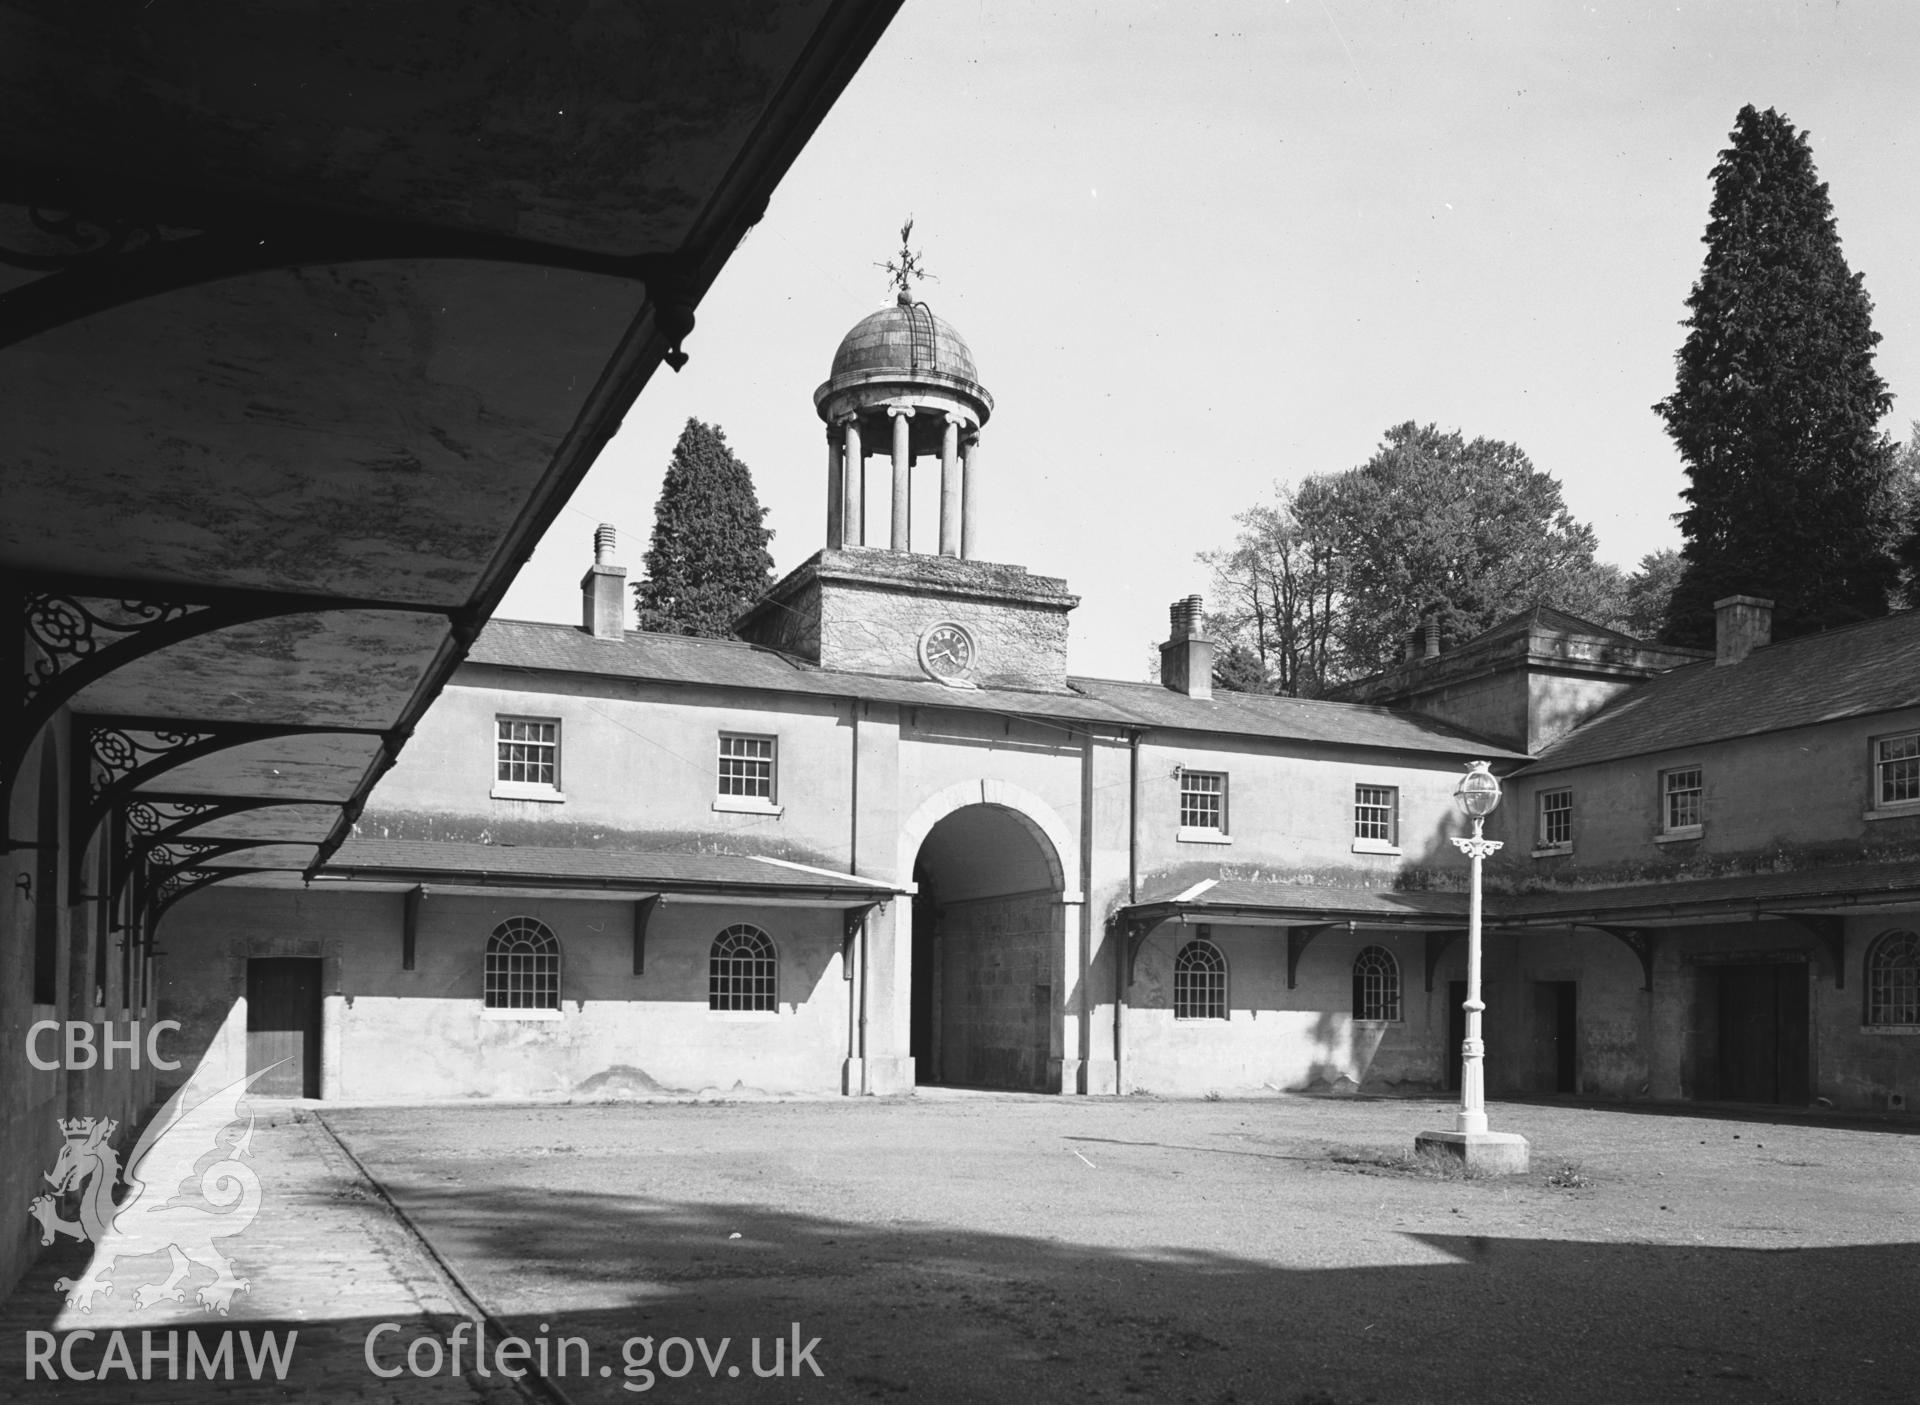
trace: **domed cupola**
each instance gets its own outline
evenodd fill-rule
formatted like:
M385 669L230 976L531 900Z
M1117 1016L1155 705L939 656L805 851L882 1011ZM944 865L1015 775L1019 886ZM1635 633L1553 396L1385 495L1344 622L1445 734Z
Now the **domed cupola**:
M895 303L864 318L844 336L834 356L830 378L814 392L814 403L828 430L828 547L834 549L867 545L864 465L869 446L891 454L890 549L910 553L912 467L924 455L940 459L939 555L976 559L980 430L992 413L993 399L978 380L972 352L958 331L910 293L910 278L921 275L916 254L903 246L898 264L889 264L897 290ZM904 246L912 222L901 232Z
M916 253L905 247L890 264L896 295L892 304L860 320L838 343L829 379L813 395L827 429L827 545L774 584L733 626L738 638L835 672L936 682L947 687L1067 692L1067 618L1078 602L1060 579L1029 574L1023 567L980 559L980 430L994 409L964 337L911 294L910 281L921 274ZM923 456L939 463L938 552L911 549L913 467ZM891 457L890 494L884 469L867 478L868 449ZM876 539L869 545L866 504L873 502ZM880 521L890 519L890 540L877 541Z
M983 398L971 350L956 328L933 313L929 305L903 293L897 296L895 304L867 316L845 335L833 357L831 378L815 398L877 378L903 378L911 383L928 376Z

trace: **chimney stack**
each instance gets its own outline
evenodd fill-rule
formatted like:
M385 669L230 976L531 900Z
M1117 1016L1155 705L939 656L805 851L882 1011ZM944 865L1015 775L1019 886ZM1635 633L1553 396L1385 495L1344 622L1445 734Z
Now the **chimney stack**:
M1732 595L1714 602L1716 621L1716 666L1739 664L1753 649L1770 644L1774 600L1745 595Z
M1161 683L1168 688L1194 698L1210 699L1214 644L1202 634L1203 597L1196 594L1174 602L1170 608L1170 640L1161 646Z
M582 628L597 639L620 640L624 638L627 607L626 570L612 562L616 541L616 530L613 524L598 525L595 534L595 560L581 581L583 611Z

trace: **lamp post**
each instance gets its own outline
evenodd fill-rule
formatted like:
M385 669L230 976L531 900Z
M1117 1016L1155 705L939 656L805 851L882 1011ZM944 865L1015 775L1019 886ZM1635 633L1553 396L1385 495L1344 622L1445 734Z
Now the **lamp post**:
M1484 821L1500 804L1501 789L1486 761L1475 761L1453 792L1454 801L1472 822L1471 837L1454 837L1451 842L1469 858L1468 970L1465 1009L1465 1033L1462 1045L1461 1105L1456 1116L1456 1130L1463 1133L1485 1133L1488 1129L1484 1095L1484 1063L1481 932L1482 920L1482 861L1500 849L1502 842L1483 838Z
M1461 1101L1452 1132L1427 1132L1416 1136L1416 1150L1444 1151L1462 1159L1470 1170L1493 1174L1525 1173L1529 1163L1529 1146L1524 1136L1489 1131L1485 1105L1481 933L1482 929L1482 861L1503 847L1501 842L1484 838L1484 821L1500 804L1501 788L1487 761L1473 761L1452 794L1455 802L1472 823L1472 835L1451 840L1469 858L1468 964L1464 1038L1462 1042Z

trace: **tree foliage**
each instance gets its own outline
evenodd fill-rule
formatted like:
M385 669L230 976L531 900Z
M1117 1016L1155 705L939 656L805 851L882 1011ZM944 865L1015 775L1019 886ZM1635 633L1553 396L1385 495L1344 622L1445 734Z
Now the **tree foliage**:
M1278 489L1276 503L1252 507L1236 517L1241 532L1232 547L1200 554L1200 560L1213 568L1215 610L1209 617L1209 628L1230 641L1214 671L1222 686L1241 691L1269 691L1291 696L1318 696L1337 674L1338 623L1345 596L1346 562L1339 552L1332 517L1333 502L1325 480L1310 479L1298 490Z
M1920 419L1909 423L1909 439L1894 450L1891 480L1892 516L1897 532L1897 558L1901 573L1900 604L1905 608L1920 608Z
M1533 605L1550 604L1597 625L1643 634L1663 615L1673 573L1657 552L1632 576L1594 558L1595 533L1569 515L1557 481L1511 444L1407 422L1390 429L1369 462L1346 472L1307 477L1296 488L1277 488L1275 502L1240 513L1234 544L1199 556L1213 571L1211 630L1220 642L1214 678L1219 687L1314 697L1345 681L1394 666L1430 620L1438 625L1443 644L1456 644Z
M1709 644L1713 634L1713 600L1743 592L1774 599L1776 638L1883 614L1896 581L1892 446L1877 427L1892 398L1874 368L1870 298L1842 255L1826 185L1818 179L1805 135L1778 112L1746 106L1714 168L1705 263L1688 300L1687 336L1678 354L1676 390L1655 407L1686 464L1683 570L1673 598L1668 637L1677 643Z
M1684 564L1678 550L1666 548L1643 557L1635 575L1625 581L1624 599L1616 627L1635 637L1650 640L1665 638L1669 631L1668 614L1672 597Z
M1341 548L1348 560L1348 610L1343 632L1346 651L1355 662L1385 667L1399 656L1404 641L1431 619L1438 620L1443 643L1461 642L1528 604L1586 601L1596 593L1593 530L1568 514L1557 479L1535 468L1522 450L1511 444L1407 422L1391 429L1369 462L1338 477L1333 486Z
M730 636L733 623L772 583L773 560L767 548L773 532L763 524L767 510L759 504L749 469L730 449L720 428L690 417L675 446L656 508L656 520L645 561L646 577L633 586L639 627L651 631L719 638Z

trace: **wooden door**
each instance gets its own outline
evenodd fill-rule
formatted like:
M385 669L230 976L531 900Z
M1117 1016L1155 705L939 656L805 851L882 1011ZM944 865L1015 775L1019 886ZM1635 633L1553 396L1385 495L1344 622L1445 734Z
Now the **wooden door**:
M320 960L313 958L257 958L248 961L247 1070L249 1074L271 1069L251 1087L256 1094L272 1097L319 1097L321 1006Z
M1531 1014L1531 1037L1528 1087L1535 1091L1568 1094L1577 1092L1577 983L1570 981L1541 981L1534 983Z
M1719 971L1717 1096L1734 1101L1804 1105L1808 1098L1809 1013L1808 1008L1808 966L1798 963L1728 965Z

